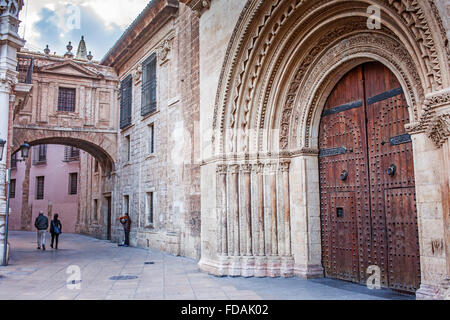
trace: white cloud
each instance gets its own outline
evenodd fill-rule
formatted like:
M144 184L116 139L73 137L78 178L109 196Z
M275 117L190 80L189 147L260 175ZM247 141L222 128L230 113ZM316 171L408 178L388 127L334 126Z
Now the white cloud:
M68 21L70 14L67 8L71 5L81 9L88 10L95 14L99 19L98 23L103 24L106 31L119 27L124 31L134 20L145 7L150 0L129 0L125 1L121 0L26 0L26 4L21 13L20 17L22 21L19 34L24 37L27 42L27 47L34 50L44 50L46 43L41 43L42 36L41 31L34 27L38 23L43 22L42 12L43 8L51 11L55 14L45 22L58 26L59 30L55 32L55 35L60 37L67 34L71 24L73 25L74 21ZM83 34L87 36L99 30L81 30ZM66 39L68 40L77 41L79 39ZM83 19L83 15L81 15L81 20Z

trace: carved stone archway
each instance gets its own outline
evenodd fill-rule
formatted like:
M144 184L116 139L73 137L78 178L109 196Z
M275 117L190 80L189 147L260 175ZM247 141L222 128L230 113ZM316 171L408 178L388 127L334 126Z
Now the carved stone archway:
M422 2L404 0L260 1L248 1L239 19L229 45L219 81L212 127L213 156L206 161L205 172L212 172L213 167L217 167L216 199L203 195L208 203L216 203L218 224L206 227L217 230L217 245L209 244L202 253L201 268L214 274L253 276L289 276L295 274L306 278L322 276L320 245L320 212L317 151L318 123L325 100L341 76L357 65L369 61L379 61L389 68L398 78L406 94L411 117L410 132L414 134L415 158L425 159L421 146L426 144L426 129L433 118L427 105L432 96L445 94L450 86L449 57L444 29L432 1ZM382 28L372 30L367 27L368 8L374 5L381 9ZM442 276L441 271L423 274L425 286L436 286ZM416 179L424 179L422 172L425 160L418 160ZM423 270L431 270L434 259L422 259ZM425 256L430 238L422 237L421 250ZM439 175L435 175L436 180L428 184L435 186L441 184ZM436 204L442 208L442 199L436 197ZM427 217L419 210L419 219ZM432 222L442 224L442 217ZM434 121L436 127L443 123Z

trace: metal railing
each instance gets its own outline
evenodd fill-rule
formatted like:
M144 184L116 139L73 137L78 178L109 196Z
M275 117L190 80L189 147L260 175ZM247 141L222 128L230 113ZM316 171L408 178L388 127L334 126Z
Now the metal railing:
M34 66L34 59L31 57L18 54L17 57L18 62L17 66L17 70L19 73L18 79L19 83L32 84L32 78Z

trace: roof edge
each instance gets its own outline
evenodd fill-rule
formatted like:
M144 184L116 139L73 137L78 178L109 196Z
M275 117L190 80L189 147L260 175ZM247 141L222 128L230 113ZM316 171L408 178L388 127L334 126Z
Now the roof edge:
M134 47L138 42L139 38L142 38L143 34L147 33L153 29L148 26L155 23L159 20L163 20L179 9L179 0L151 0L146 7L131 24L114 45L101 60L99 64L111 67L117 67L117 59L122 57L126 54L127 49Z

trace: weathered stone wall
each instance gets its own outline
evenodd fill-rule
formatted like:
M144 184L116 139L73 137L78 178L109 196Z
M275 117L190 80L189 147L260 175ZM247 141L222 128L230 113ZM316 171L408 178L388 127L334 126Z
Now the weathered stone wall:
M112 194L113 207L112 226L112 241L123 241L123 231L117 219L124 213L124 196L129 197L132 226L130 241L133 246L156 248L175 255L181 255L196 258L200 257L200 183L199 146L197 142L200 136L199 125L199 98L198 17L188 8L181 3L178 12L171 18L141 46L130 54L124 61L123 65L116 67L121 81L131 74L133 78L132 93L132 125L120 131L118 154L115 173L111 180L115 182ZM87 159L85 168L87 173L82 177L86 190L84 196L87 204L80 206L80 218L84 233L105 236L105 220L104 216L92 224L92 204L94 199L101 199L104 187L97 182L98 178L92 171L92 160ZM157 53L157 110L146 116L141 116L142 64L152 53ZM146 197L151 191L154 195L154 224L150 223L146 211ZM150 154L148 149L150 124L154 126L154 153ZM130 140L130 161L127 160L127 135ZM99 206L103 212L98 215L104 214L105 206ZM151 18L147 23L152 23Z

